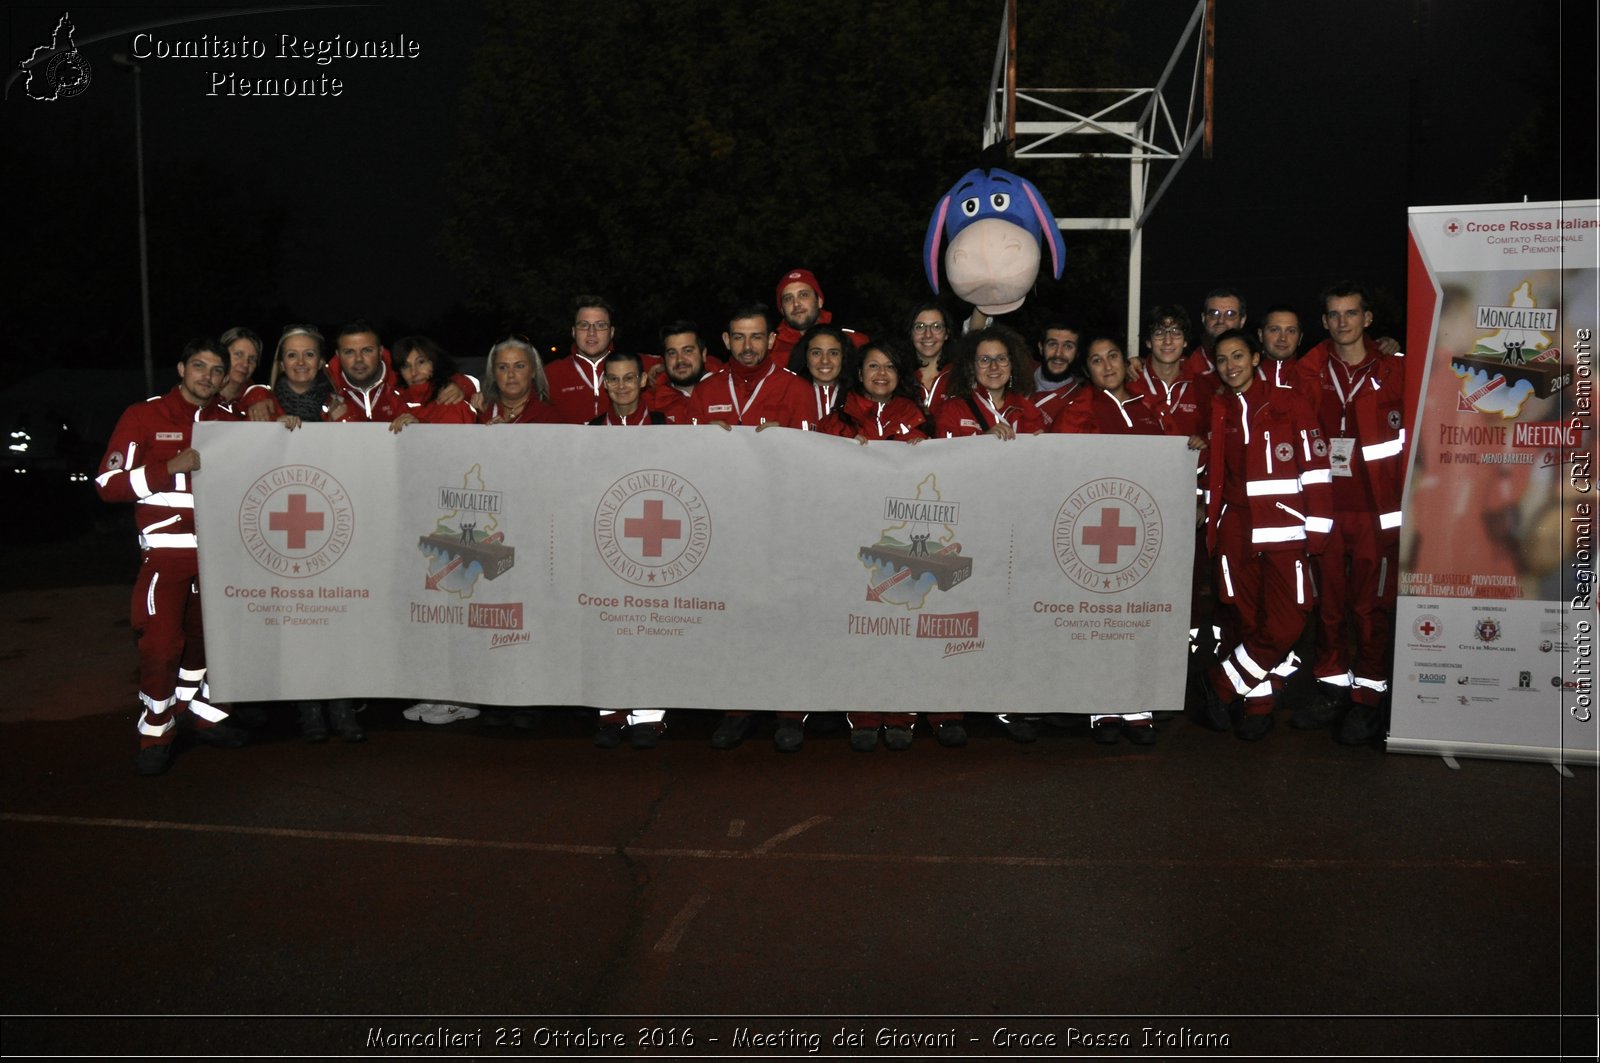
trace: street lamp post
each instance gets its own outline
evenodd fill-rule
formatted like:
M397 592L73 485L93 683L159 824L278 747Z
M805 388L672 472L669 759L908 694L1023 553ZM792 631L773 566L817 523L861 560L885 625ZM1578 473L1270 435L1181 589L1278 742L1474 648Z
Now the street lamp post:
M144 372L147 392L153 393L155 389L152 347L148 263L148 251L143 152L141 67L124 53L117 53L112 56L113 62L129 70L134 78L136 155L139 245Z

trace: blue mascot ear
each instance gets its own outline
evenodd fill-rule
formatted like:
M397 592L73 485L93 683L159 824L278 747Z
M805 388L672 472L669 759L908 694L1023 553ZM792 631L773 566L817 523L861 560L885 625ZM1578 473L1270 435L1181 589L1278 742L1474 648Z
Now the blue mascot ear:
M933 212L924 242L923 261L926 276L935 295L940 292L940 264L942 253L942 246L946 217L952 198L948 192L941 200Z
M1043 240L1048 243L1051 252L1053 278L1059 280L1063 272L1065 263L1065 250L1063 237L1055 222L1055 217L1045 201L1043 196L1033 184L1024 178L1016 177L1027 197L1032 214L1037 219Z

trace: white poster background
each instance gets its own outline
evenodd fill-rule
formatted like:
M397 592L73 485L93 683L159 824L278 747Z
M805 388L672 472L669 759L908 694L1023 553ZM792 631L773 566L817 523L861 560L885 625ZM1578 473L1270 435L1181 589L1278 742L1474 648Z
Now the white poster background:
M1387 748L1393 751L1597 763L1593 670L1595 629L1593 532L1597 501L1593 475L1596 299L1600 276L1600 203L1570 202L1411 208L1411 243L1427 279L1413 275L1412 307L1433 305L1426 352L1413 351L1407 371L1422 374L1413 468L1408 476L1396 621L1392 724ZM1528 341L1525 358L1558 355L1570 382L1548 398L1509 387L1490 372L1455 382L1464 353L1504 346L1508 334ZM1503 308L1526 313L1555 311L1554 326L1501 331L1494 320ZM1563 441L1549 431L1588 425ZM1429 404L1443 385L1449 404ZM1509 392L1521 403L1497 402L1496 395Z
M655 426L616 430L561 426L412 426L396 436L386 426L199 424L193 437L205 463L195 483L210 684L219 700L390 697L500 704L830 710L1117 712L1182 707L1194 514L1194 458L1180 438L1060 436L868 444L803 432Z

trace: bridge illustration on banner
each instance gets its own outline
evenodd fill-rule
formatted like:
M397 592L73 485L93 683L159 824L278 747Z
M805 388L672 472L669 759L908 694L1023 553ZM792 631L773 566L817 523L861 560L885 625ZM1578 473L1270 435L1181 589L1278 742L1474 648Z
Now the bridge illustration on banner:
M960 542L950 543L933 555L913 549L881 542L875 545L860 547L858 557L869 564L893 568L894 573L877 585L869 585L866 596L868 601L881 601L885 591L905 580L932 574L940 590L947 591L970 577L972 570L972 559L960 555Z
M430 554L448 556L446 564L426 577L425 586L430 590L438 590L445 578L462 566L476 563L485 578L492 580L514 567L515 548L503 544L504 533L497 531L478 540L471 527L463 527L460 535L433 533L419 538L419 547Z

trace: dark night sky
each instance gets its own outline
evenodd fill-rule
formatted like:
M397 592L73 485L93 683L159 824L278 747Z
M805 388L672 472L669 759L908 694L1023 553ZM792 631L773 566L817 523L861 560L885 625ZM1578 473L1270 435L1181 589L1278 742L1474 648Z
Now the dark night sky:
M1406 205L1595 196L1595 30L1591 5L1532 0L1219 0L1216 158L1191 160L1154 215L1145 244L1145 299L1197 305L1205 288L1232 283L1257 306L1284 299L1314 310L1317 289L1340 276L1364 277L1377 289L1392 330L1403 307ZM468 63L483 26L474 4L274 7L155 31L168 39L199 36L409 37L422 45L418 60L305 63L155 59L144 62L144 118L153 264L152 292L158 365L187 336L244 321L267 334L293 318L332 324L360 314L397 328L440 327L468 295L438 250L438 231L450 205L445 181ZM132 29L228 8L101 4L70 9L94 79L83 95L49 104L28 100L15 79L4 103L8 163L16 179L5 199L14 296L7 301L22 348L7 371L88 351L87 363L138 366L140 342L131 77L110 59L130 47ZM1193 6L1186 0L1125 0L1137 74L1153 79ZM220 67L253 76L338 76L347 82L341 99L208 98L206 70ZM177 287L175 261L238 274L245 254L269 268L225 305L193 305ZM8 54L15 64L48 39L62 8L13 5L7 9ZM949 117L977 140L987 78L972 83L970 112ZM229 217L270 217L266 243L237 241ZM987 71L1003 5L996 0L974 47ZM1121 292L1109 292L1084 314L1120 316ZM1020 40L1024 83L1030 50L1050 47L1038 34ZM941 29L908 21L903 47ZM1051 169L1029 172L1049 197ZM528 322L531 334L559 329L564 322ZM483 336L444 336L476 350Z

